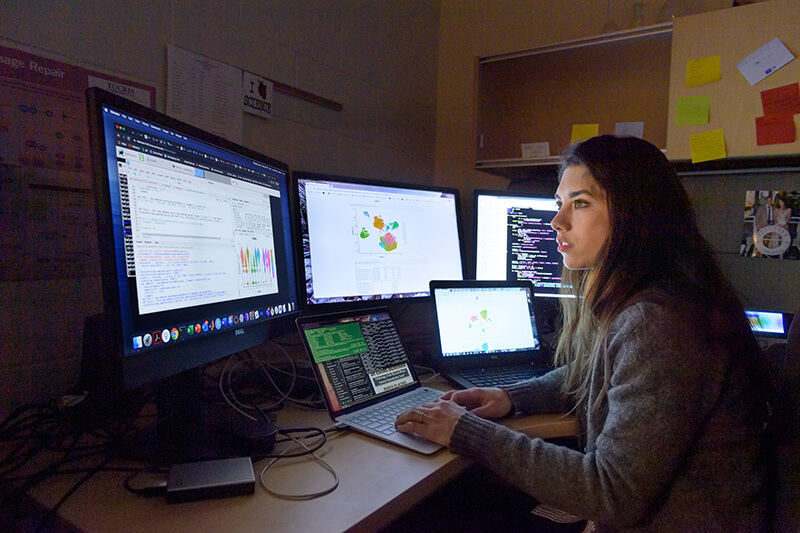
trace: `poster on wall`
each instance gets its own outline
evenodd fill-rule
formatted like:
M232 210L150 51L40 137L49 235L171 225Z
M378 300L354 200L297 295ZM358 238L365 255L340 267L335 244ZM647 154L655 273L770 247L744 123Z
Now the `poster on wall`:
M88 87L97 86L151 107L155 106L155 88L0 45L0 220L0 280L60 279L99 275L96 239L96 217L92 187L85 91Z
M764 190L746 190L744 210L744 226L740 251L742 256L781 259L800 260L800 244L798 240L798 223L800 223L800 190Z

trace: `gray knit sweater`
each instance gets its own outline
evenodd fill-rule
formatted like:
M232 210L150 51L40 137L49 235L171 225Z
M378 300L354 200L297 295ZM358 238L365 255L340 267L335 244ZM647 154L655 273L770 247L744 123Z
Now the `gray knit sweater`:
M753 415L760 402L743 369L728 352L707 343L688 322L692 317L683 317L656 302L648 301L631 305L620 314L612 326L608 347L612 369L607 405L599 414L589 409L579 413L583 450L579 451L526 436L467 412L456 424L449 449L477 461L542 502L596 522L599 531L696 532L757 532L765 530L765 476L758 444L758 424ZM507 388L517 413L563 412L568 400L561 391L563 367L537 379ZM590 388L589 405L594 401L602 384L602 370L597 363Z

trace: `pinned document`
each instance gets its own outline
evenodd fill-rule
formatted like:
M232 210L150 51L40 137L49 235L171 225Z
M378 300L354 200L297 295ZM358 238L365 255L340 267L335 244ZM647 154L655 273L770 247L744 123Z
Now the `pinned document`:
M761 91L761 98L764 117L782 116L792 116L800 112L800 86L799 82L767 90Z
M795 83L761 91L762 108L764 115L756 118L756 140L758 146L791 143L796 142L796 130L794 122L794 115L800 113L800 84Z
M644 121L638 121L636 122L617 122L615 125L615 135L620 136L628 136L643 139L644 127Z
M523 159L529 159L547 157L551 156L549 142L536 142L534 143L527 143L521 144L521 153Z
M756 118L756 138L758 146L777 144L793 143L796 139L796 134L794 121L792 116L787 115L781 116L764 116Z
M738 63L737 67L742 74L751 86L764 79L794 59L793 55L783 43L776 37L749 55Z
M571 138L570 142L573 143L580 141L584 141L599 134L599 124L573 124L572 129Z
M709 120L710 95L696 95L698 96L679 97L677 103L675 121L675 125L679 126L708 124Z
M698 163L727 157L723 131L721 128L716 130L690 135L690 142L692 163Z
M720 55L716 55L687 61L686 66L686 87L690 88L714 82L719 81L721 76Z

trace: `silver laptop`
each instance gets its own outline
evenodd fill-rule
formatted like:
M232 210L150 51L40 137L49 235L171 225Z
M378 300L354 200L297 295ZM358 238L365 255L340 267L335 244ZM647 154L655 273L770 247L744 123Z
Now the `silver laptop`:
M552 369L551 352L543 345L535 307L534 285L528 280L478 281L464 280L460 281L430 281L430 290L434 313L438 349L433 353L434 365L448 380L464 387L490 387L507 385L541 375Z
M405 410L440 397L443 392L420 385L392 318L386 307L301 317L295 321L313 368L323 397L332 419L361 432L424 454L431 454L443 447L416 436L397 432L394 426L395 417Z

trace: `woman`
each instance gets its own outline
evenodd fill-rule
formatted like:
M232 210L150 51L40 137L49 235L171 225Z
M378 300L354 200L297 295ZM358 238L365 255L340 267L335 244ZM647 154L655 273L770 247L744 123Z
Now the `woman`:
M775 204L775 224L788 230L789 228L789 223L792 213L792 208L787 207L785 199L783 195L776 197Z
M563 327L555 354L556 369L543 377L502 389L473 389L447 392L440 401L417 408L398 417L399 430L416 433L472 459L541 502L594 522L597 531L764 531L766 521L765 476L759 441L764 406L753 367L758 348L737 298L723 276L706 241L700 235L688 197L667 159L656 147L640 139L599 136L572 147L564 156L556 196L559 209L552 222L565 266L564 280L578 298L563 300ZM488 420L518 413L556 412L572 408L580 420L582 448L578 450L527 437Z

